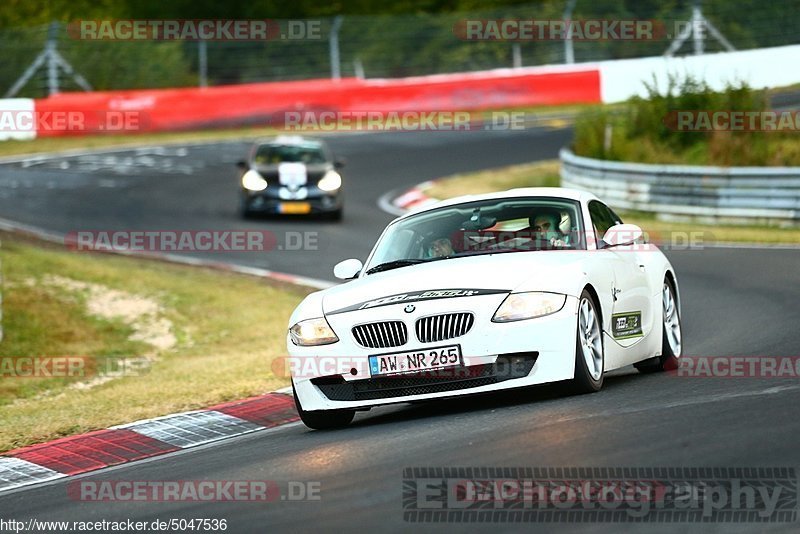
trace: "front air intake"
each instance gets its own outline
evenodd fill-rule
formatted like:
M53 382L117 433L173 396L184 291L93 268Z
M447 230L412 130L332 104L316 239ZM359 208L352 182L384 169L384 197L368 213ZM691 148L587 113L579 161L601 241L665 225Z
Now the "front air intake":
M367 348L386 348L402 346L407 342L408 336L406 325L401 321L385 321L358 325L352 328L353 335L358 344Z
M454 338L459 337L469 332L474 323L474 317L472 313L466 312L461 312L423 317L417 320L415 326L415 330L418 340L424 343L437 342Z

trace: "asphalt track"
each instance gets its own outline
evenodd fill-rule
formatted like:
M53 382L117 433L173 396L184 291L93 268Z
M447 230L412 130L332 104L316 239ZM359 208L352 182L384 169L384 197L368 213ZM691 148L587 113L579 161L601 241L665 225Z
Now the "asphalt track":
M320 501L256 503L78 502L68 497L64 480L0 495L0 515L5 519L75 520L144 520L199 517L228 519L229 532L388 530L581 531L708 532L798 531L798 524L557 523L406 523L402 513L403 468L418 466L800 467L800 417L800 383L797 378L687 378L667 374L641 375L630 369L610 375L602 392L586 396L564 396L557 386L419 405L382 408L358 415L352 427L333 432L311 432L298 423L85 476L91 480L259 480L320 482ZM552 157L570 139L568 130L537 129L520 132L391 133L332 137L333 150L348 159L346 215L342 224L317 221L242 221L237 218L233 165L246 151L245 142L149 151L154 153L117 153L0 166L0 216L58 232L82 229L187 229L264 228L275 232L318 231L319 250L273 252L262 254L215 254L213 258L330 280L331 266L343 257L363 257L390 216L379 210L375 202L386 192L446 174ZM668 252L682 284L685 353L694 356L797 356L800 343L800 273L800 250L703 249Z
M0 217L61 233L84 230L267 230L273 232L279 248L266 252L213 252L195 254L211 259L334 281L332 270L335 263L348 257L365 257L381 231L393 217L377 208L377 198L391 190L406 188L426 180L449 174L554 157L569 138L568 130L533 129L524 131L470 132L385 133L370 135L346 134L329 140L337 156L345 158L345 217L341 223L301 218L245 221L237 213L237 178L235 163L246 156L250 142L234 142L182 147L159 147L122 152L82 155L44 160L32 159L0 166ZM299 231L309 246L295 251Z

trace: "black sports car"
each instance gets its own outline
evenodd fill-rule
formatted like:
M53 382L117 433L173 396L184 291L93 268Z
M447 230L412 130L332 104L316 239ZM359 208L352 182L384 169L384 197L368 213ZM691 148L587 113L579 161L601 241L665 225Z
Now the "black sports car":
M278 137L273 139L259 141L254 144L248 160L239 162L241 195L240 208L242 216L249 217L255 214L291 214L295 215L322 214L339 221L343 211L342 177L339 171L343 165L343 161L335 159L326 144L322 140L299 137Z

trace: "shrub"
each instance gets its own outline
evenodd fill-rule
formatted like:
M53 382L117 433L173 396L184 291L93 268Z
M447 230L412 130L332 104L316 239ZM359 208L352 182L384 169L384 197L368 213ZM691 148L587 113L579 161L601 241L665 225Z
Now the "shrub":
M651 163L677 163L733 166L800 165L800 152L791 138L795 133L727 131L695 132L680 131L669 127L670 112L691 110L704 111L766 111L770 109L766 92L752 89L743 82L728 84L724 91L714 91L704 81L689 77L670 76L663 91L659 90L656 80L645 84L647 97L634 97L623 105L593 109L582 113L576 120L573 148L576 154L593 158Z

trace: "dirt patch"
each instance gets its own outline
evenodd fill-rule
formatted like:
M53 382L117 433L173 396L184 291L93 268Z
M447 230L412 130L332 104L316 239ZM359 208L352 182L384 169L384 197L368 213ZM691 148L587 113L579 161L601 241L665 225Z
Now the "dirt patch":
M135 331L131 339L144 342L152 346L158 351L166 351L175 347L177 341L171 321L163 317L164 310L154 299L114 289L98 284L89 283L55 275L48 275L41 281L46 285L57 287L70 292L80 292L86 295L87 312L100 318L121 320Z
M56 275L47 275L39 281L32 279L26 280L26 285L37 285L55 288L72 295L81 294L85 300L86 309L89 314L102 319L122 321L134 331L128 338L150 345L153 349L144 354L116 359L116 365L125 372L99 374L88 380L70 384L71 389L89 389L126 375L146 373L159 354L172 349L177 345L177 340L172 322L164 316L164 308L155 299L118 290L99 284L90 283Z

